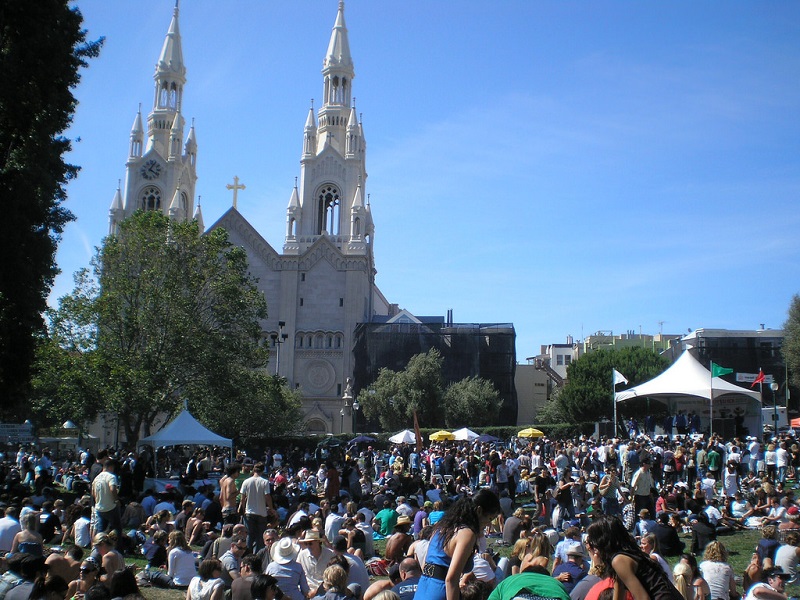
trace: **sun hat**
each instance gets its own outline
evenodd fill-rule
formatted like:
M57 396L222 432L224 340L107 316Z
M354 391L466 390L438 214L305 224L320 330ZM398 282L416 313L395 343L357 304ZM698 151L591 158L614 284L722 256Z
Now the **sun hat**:
M397 519L396 526L406 525L410 525L413 524L412 520L406 515L402 515Z
M270 556L273 562L280 564L286 564L292 561L296 558L300 548L294 543L290 537L282 537L277 543L273 544L270 550Z
M302 538L298 539L298 543L322 542L323 540L318 531L314 530L307 530Z

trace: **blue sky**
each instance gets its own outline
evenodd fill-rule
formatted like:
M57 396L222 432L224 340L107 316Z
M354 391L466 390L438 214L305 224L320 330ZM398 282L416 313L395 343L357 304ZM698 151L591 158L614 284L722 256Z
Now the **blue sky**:
M442 315L452 307L456 322L514 322L518 361L539 352L539 345L581 338L598 330L678 333L699 328L781 328L792 296L800 291L800 2L569 2L444 0L403 2L348 0L345 13L356 73L353 88L367 139L368 190L374 215L377 283L388 299L418 315ZM182 0L180 22L187 76L183 106L187 121L195 118L198 146L198 192L207 226L232 204L225 186L237 174L248 188L239 194L239 209L276 249L282 248L286 208L299 166L303 127L312 97L318 107L322 89L321 66L336 14L337 1ZM127 158L129 132L140 101L145 116L153 104L153 71L172 13L172 0L84 0L77 2L91 38L107 36L101 56L90 64L76 93L80 102L69 136L81 138L69 159L83 170L69 187L68 205L78 219L67 227L57 258L62 270L51 299L70 291L73 272L86 264L108 230L108 210Z

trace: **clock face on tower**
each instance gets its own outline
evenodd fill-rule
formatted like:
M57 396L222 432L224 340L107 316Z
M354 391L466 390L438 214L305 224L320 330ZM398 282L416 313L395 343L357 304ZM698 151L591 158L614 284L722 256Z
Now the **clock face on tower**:
M161 170L161 165L154 159L150 159L141 166L140 173L142 177L148 180L152 180L156 179L160 176Z

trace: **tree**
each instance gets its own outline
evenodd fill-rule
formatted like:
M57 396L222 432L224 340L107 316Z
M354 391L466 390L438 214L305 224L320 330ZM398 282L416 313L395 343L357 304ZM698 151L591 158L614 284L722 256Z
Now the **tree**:
M571 363L567 370L567 382L553 401L558 405L548 408L545 414L555 415L573 422L597 421L602 418L612 418L613 410L611 383L612 369L616 369L628 379L631 386L653 378L665 370L669 364L667 359L648 349L640 347L628 347L621 349L599 350L585 354Z
M800 295L795 295L793 298L789 308L787 320L783 326L785 334L782 350L783 355L787 365L791 382L795 387L800 387Z
M382 367L375 382L361 391L358 398L367 419L378 420L384 431L410 427L415 411L421 427L451 427L488 425L496 422L501 406L498 393L491 382L475 377L469 377L446 387L442 376L443 357L437 349L431 349L427 353L414 355L403 371L398 372Z
M443 381L441 373L443 359L438 350L432 349L424 354L418 354L412 357L403 371L397 372L384 368L380 370L377 380L367 389L361 391L358 398L368 419L377 419L386 431L410 426L415 410L422 427L432 427L443 426L445 421L441 407L443 392Z
M187 399L196 414L216 431L231 437L292 431L299 424L299 400L297 394L267 374L268 351L262 344L260 320L267 317L266 301L249 274L245 250L231 245L224 230L217 229L201 237L196 222L174 223L159 212L138 212L121 224L118 235L108 236L93 262L96 286L87 272L78 274L75 290L59 302L59 309L52 315L49 343L43 344L36 378L39 406L54 400L64 403L83 396L91 407L101 407L118 415L129 444L161 414L173 415ZM58 354L56 347L67 354L51 364L48 359ZM54 368L67 369L68 375L60 378Z
M499 397L499 393L490 381L476 377L468 377L450 385L445 392L443 402L446 426L452 428L470 426L480 426L496 424L502 402Z
M55 261L56 248L64 227L74 216L62 205L66 198L65 184L77 175L79 167L65 163L64 156L71 148L71 141L62 135L69 125L77 103L72 93L80 79L79 70L87 65L87 59L98 56L103 39L87 43L80 12L65 0L6 0L0 4L0 72L3 80L0 86L0 199L4 212L0 227L5 267L0 282L0 395L4 400L0 409L4 415L19 417L29 412L27 402L36 339L44 330L43 314L47 297L58 271Z

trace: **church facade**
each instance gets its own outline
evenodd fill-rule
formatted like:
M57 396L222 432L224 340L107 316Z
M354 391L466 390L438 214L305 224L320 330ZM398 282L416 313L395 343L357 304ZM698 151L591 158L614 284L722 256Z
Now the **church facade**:
M352 104L354 72L344 15L344 2L340 2L322 68L323 99L318 110L310 109L302 130L300 170L296 185L289 194L284 242L280 251L271 246L234 205L210 227L227 229L231 242L246 249L251 272L267 299L269 318L262 323L265 341L272 348L270 370L285 378L290 386L301 391L307 431L317 433L353 432L354 420L351 391L354 368L354 333L358 324L372 321L377 316L385 320L398 312L397 306L390 304L376 286L373 247L374 226L367 194L366 143L363 127ZM176 6L154 75L155 95L145 133L141 112L136 115L131 133L125 181L115 195L110 212L110 234L115 232L120 222L138 209L160 210L176 220L197 219L203 228L201 208L194 206L197 147L193 125L185 138L181 103L186 80Z

